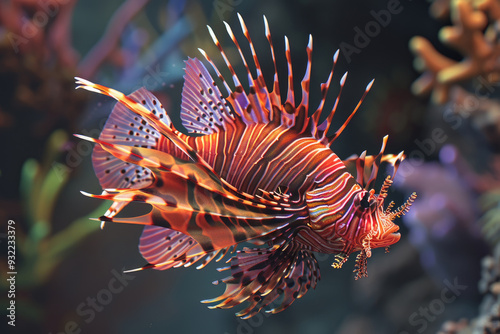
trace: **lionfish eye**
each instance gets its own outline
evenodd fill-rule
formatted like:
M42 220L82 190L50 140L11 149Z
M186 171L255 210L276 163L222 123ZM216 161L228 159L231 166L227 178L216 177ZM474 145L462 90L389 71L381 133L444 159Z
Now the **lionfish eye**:
M361 206L365 209L367 209L368 208L370 204L368 200L370 195L370 193L368 192L366 192L363 198L360 202Z

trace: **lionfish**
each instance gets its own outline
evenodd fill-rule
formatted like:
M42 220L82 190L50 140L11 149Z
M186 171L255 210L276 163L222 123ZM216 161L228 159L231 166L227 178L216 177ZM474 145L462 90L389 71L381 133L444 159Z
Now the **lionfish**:
M103 190L101 195L84 194L92 197L114 201L109 209L98 221L144 225L138 248L148 264L135 270L151 268L159 270L201 263L197 268L202 268L215 258L218 262L228 253L236 254L227 261L230 265L218 271L229 270L230 276L213 283L226 283L226 288L222 296L202 302L218 303L210 308L229 308L247 302L246 307L235 315L245 318L251 317L267 306L273 307L265 312L278 313L316 286L320 277L319 266L313 252L335 254L334 268L341 268L352 252L358 252L355 265L356 278L367 276L366 263L372 248L387 247L400 240L399 228L392 220L407 212L416 195L412 195L400 208L393 210L393 201L384 210L384 202L398 166L404 157L403 153L384 155L387 136L383 140L381 152L369 157L366 152L342 161L330 148L355 114L373 84L373 79L367 86L361 99L343 125L331 135L329 131L348 73L341 78L339 92L331 112L320 122L339 51L334 54L332 69L325 83L320 84L322 97L317 109L309 117L309 92L311 68L312 39L309 35L307 68L301 84L302 101L296 105L289 42L285 36L285 49L288 71L286 100L282 102L273 45L267 20L264 15L265 34L269 43L274 69L273 89L268 91L255 49L243 19L238 15L243 33L249 45L256 70L256 78L252 73L238 42L229 25L224 21L227 32L234 43L248 74L249 90L245 90L212 29L208 29L232 76L235 88L231 89L215 64L203 50L199 49L224 86L227 94L222 94L203 63L195 58L187 58L180 115L184 127L195 137L178 132L160 101L143 87L127 96L115 90L76 77L78 87L112 97L117 101L98 140L77 134L77 136L95 143L92 159L93 166ZM144 202L153 207L149 213L141 216L122 218L116 215L130 202ZM372 188L382 161L393 167L393 175L387 176L378 194ZM241 249L235 252L235 247L244 241L261 247ZM356 179L348 172L347 165L355 166L357 173Z

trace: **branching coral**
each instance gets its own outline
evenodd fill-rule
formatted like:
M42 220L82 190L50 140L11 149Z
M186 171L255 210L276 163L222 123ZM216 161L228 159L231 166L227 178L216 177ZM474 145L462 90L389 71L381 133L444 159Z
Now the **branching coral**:
M417 36L410 41L410 48L416 54L415 67L424 73L413 83L412 89L414 93L420 95L431 92L434 104L447 104L446 108L451 109L453 116L460 117L462 123L466 123L482 133L490 147L482 149L482 153L474 157L463 157L457 149L452 155L454 158L443 163L451 164L457 179L469 186L476 199L471 200L479 211L480 217L469 219L470 226L481 227L482 243L490 245L494 252L482 260L482 268L479 290L484 296L479 316L472 320L449 321L443 324L439 334L481 333L500 333L500 325L500 174L500 104L496 90L500 77L500 0L436 0L432 3L430 11L433 16L443 19L449 14L451 18L452 26L442 28L439 35L440 40L463 56L462 60L454 60L438 52L427 39ZM489 166L479 173L466 162L479 159L476 165ZM479 86L474 87L471 83L476 84L479 80ZM477 140L470 145L479 145ZM465 130L457 126L454 130Z
M129 0L124 3L116 12L112 19L110 21L106 32L98 43L93 48L89 53L82 61L79 65L79 74L83 77L87 78L92 77L103 62L117 47L119 40L122 35L125 28L132 18L136 16L139 11L150 1L148 0Z
M16 53L30 53L42 59L46 60L55 56L64 67L75 67L78 57L72 46L70 34L71 30L71 18L76 0L50 3L44 1L28 0L12 0L0 2L0 25L6 29L5 36L11 46Z
M46 315L56 312L54 307L40 304L33 295L50 295L50 282L60 274L57 269L86 236L99 228L99 224L94 224L87 218L96 216L107 209L99 206L94 212L87 214L92 208L79 207L82 217L78 217L78 210L73 210L69 216L59 206L64 200L64 196L78 180L78 167L91 152L73 145L68 134L82 127L81 120L85 112L86 95L74 89L74 76L81 75L88 77L106 75L109 81L124 77L122 90L132 91L139 84L149 83L145 75L155 76L155 88L161 88L164 81L173 82L183 77L183 71L160 78L161 73L153 72L172 52L191 30L190 21L184 18L168 22L176 29L162 31L158 42L151 47L143 40L133 52L129 50L136 47L137 31L145 33L146 29L138 28L131 21L142 14L145 19L143 8L149 0L126 1L116 12L100 42L81 61L71 38L75 0L65 1L11 0L0 2L0 129L0 139L7 144L4 150L7 158L0 161L0 204L3 221L11 220L16 222L16 235L17 305L25 326L34 326L39 332ZM2 283L0 287L6 288L7 260L0 262ZM111 58L127 58L133 65L111 62ZM148 29L146 33L155 36L159 33L146 23ZM71 163L72 152L78 151L78 163ZM104 63L110 63L112 71L103 72ZM6 295L0 300L0 304L5 304ZM147 56L144 60L140 58L143 54Z
M486 295L480 308L480 316L470 322L464 319L457 322L449 321L444 324L438 334L454 334L477 333L500 333L500 268L500 244L498 244L493 255L485 257L482 262L482 278L479 284L480 291Z
M438 104L442 104L448 100L450 86L478 76L482 76L491 83L497 81L500 75L500 45L498 41L498 28L496 23L500 16L500 6L497 1L483 0L479 1L473 0L452 0L449 9L453 25L441 29L439 36L441 41L462 54L464 58L458 62L438 52L426 38L417 36L410 41L410 49L416 54L415 67L424 74L413 83L412 89L415 94L420 95L432 92L432 101ZM435 3L431 10L440 16L448 10L444 2L440 1Z

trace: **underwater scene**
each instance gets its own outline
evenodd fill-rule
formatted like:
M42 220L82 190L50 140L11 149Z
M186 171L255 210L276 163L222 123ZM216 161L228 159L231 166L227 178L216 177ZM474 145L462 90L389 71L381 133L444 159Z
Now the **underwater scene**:
M275 334L279 333L378 334L479 334L500 333L500 0L357 0L353 1L173 0L9 0L0 2L0 136L4 153L0 163L0 332L60 334L97 333L138 333Z

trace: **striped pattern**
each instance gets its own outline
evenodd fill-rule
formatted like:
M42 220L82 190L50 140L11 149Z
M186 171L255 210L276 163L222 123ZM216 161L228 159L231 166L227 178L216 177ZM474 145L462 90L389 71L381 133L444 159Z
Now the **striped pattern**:
M269 43L275 73L272 90L267 89L257 54L243 19L238 15L245 39L249 44L256 76L252 74L249 64L230 26L224 23L247 71L248 89L244 87L211 27L209 32L231 74L232 89L210 57L201 49L203 55L223 84L225 92L221 92L202 62L194 57L187 60L180 116L185 129L200 136L187 135L178 131L157 99L143 88L127 96L111 89L77 77L78 87L113 97L119 102L113 110L99 139L78 136L95 143L93 165L104 191L99 195L83 194L112 201L111 207L99 220L103 225L109 222L145 225L138 249L149 264L137 269L166 269L200 263L200 269L213 259L219 260L243 241L268 247L239 250L230 260L229 277L219 281L226 284L226 290L221 296L205 302L218 303L211 307L228 308L247 302L247 307L236 315L243 317L251 317L266 306L273 306L270 312L279 312L316 285L321 275L312 251L335 254L334 268L340 268L352 252L360 252L356 259L356 278L366 276L366 262L373 248L391 246L400 238L393 220L408 211L415 195L397 210L392 210L393 204L384 210L384 202L398 166L405 155L384 154L387 136L383 141L380 153L369 157L366 152L343 161L330 148L331 143L338 138L361 105L373 82L368 84L362 97L342 126L331 134L329 130L348 74L342 75L338 96L324 121L320 122L339 52L334 53L332 69L325 83L320 86L322 98L316 111L309 112L309 96L312 52L312 36L306 48L308 59L306 71L300 85L302 101L296 106L294 84L289 41L285 36L285 56L288 68L286 97L280 94L275 54L268 22L264 19L266 37ZM152 211L140 217L117 217L118 213L131 201L149 203ZM394 174L387 177L378 195L372 188L382 162L393 166ZM347 171L346 164L353 164L357 172L356 178Z
M221 178L223 178L239 190L255 195L259 189L274 191L281 185L287 187L287 192L303 197L306 191L312 187L318 174L326 167L333 164L333 169L345 169L345 167L337 156L329 149L312 137L299 134L293 129L282 126L276 127L258 123L247 126L240 125L241 129L237 128L207 136L192 138L193 147L199 151L204 159L211 165Z

